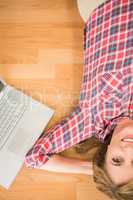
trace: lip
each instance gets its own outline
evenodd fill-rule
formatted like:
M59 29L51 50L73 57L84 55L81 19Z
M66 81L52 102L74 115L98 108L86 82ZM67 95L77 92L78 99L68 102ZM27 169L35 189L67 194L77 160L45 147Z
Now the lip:
M122 142L130 144L133 144L133 141L126 141L122 140Z
M120 141L131 143L133 143L133 134L130 134L128 135L121 139L123 140Z

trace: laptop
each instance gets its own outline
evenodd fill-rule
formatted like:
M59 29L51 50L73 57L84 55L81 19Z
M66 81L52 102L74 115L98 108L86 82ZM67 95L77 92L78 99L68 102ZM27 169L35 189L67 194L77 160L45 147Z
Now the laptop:
M35 100L29 96L9 85L4 81L0 79L0 185L7 189L9 188L15 179L23 164L25 159L25 156L30 149L38 138L42 133L44 129L53 115L54 114L54 110L43 104Z

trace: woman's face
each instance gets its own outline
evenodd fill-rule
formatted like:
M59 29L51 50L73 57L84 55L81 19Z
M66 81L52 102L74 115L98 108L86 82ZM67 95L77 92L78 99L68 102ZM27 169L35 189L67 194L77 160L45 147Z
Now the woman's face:
M133 179L133 120L127 118L123 118L116 127L113 134L110 144L108 147L105 159L105 166L104 166L108 174L113 182L118 185L126 183Z

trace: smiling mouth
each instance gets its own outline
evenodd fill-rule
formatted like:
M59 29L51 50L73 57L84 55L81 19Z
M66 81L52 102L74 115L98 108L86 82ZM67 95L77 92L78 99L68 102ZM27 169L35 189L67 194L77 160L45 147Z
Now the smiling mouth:
M129 142L133 143L133 135L128 135L121 140L124 142Z
M133 143L133 139L127 138L123 138L122 141L125 142L129 142Z

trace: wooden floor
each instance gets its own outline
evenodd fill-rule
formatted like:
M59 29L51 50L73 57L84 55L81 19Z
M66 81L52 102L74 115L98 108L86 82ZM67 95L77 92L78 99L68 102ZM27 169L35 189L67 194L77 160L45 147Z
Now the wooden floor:
M78 11L76 0L52 0L48 1L44 0L0 0L0 76L13 86L20 89L31 96L55 109L55 114L47 128L48 128L59 122L61 118L69 114L74 108L78 102L83 70L83 33L84 23L81 18ZM106 197L96 189L91 177L85 175L63 174L53 173L45 171L29 169L24 166L23 167L11 188L7 191L0 186L0 200L67 200L86 200L90 199L97 200L105 200L109 199Z

